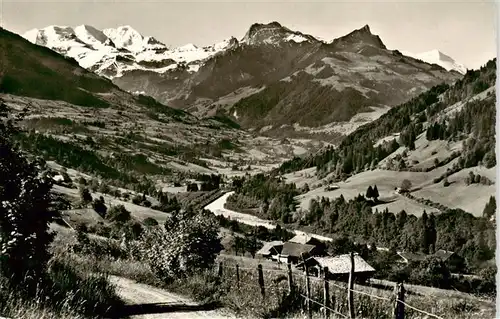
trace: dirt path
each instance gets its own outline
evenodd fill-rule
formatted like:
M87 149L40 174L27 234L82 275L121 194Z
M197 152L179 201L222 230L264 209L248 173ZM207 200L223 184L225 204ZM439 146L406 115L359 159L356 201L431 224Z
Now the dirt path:
M214 309L216 306L208 305L201 305L186 298L155 287L133 281L125 278L114 276L110 276L110 281L116 285L118 294L126 304L124 311L124 317L146 319L171 318L217 318L221 319L236 318L235 316L230 314L229 311L222 309Z

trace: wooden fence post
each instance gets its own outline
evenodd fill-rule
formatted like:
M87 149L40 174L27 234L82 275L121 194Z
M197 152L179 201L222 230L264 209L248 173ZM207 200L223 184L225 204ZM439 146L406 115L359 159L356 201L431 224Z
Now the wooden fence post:
M221 262L219 262L218 272L218 276L221 277L222 277L223 273L223 263Z
M236 272L237 286L238 290L240 287L240 279L239 270L239 266L240 265L236 264Z
M396 291L396 298L394 310L394 315L395 319L404 319L405 306L403 302L404 302L405 298L405 289L402 283L398 284L397 284L395 291Z
M327 319L329 318L329 314L330 300L329 286L328 275L328 267L324 267L323 269L324 287L324 318Z
M287 263L288 282L288 286L289 294L292 295L293 293L293 278L292 274L291 263Z
M351 251L350 255L350 259L351 265L349 276L348 291L348 304L350 316L351 319L355 318L355 313L353 295L353 291L352 291L354 284L354 271L355 267L354 256L354 252Z
M307 296L306 304L308 316L309 319L313 318L312 317L311 301L310 290L310 281L308 269L306 261L304 257L304 253L301 254L304 266L306 283L306 298Z
M264 282L262 266L263 265L259 264L257 269L258 271L258 280L261 291L261 294L264 299L265 297L265 291Z

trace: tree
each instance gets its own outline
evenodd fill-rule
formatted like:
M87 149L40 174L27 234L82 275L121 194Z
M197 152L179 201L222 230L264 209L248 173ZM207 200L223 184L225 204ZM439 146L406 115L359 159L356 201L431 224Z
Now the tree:
M107 211L106 218L110 221L120 223L125 223L131 220L131 214L128 210L127 211L123 205L116 205L118 206L113 206Z
M251 254L252 258L255 258L255 255L258 249L259 249L255 232L254 232L250 235L246 235L245 238L245 249Z
M104 217L106 213L107 209L106 205L105 207L105 202L103 197L101 195L99 199L95 198L92 204L93 208L100 216Z
M189 183L187 186L187 191L190 192L197 192L198 190L198 185L195 183Z
M144 219L143 222L144 225L150 227L157 226L158 224L157 220L151 217L148 217Z
M0 266L2 274L15 286L24 287L27 283L31 288L42 278L45 273L50 255L48 249L53 237L49 232L48 224L52 221L53 213L51 205L51 196L52 180L45 171L46 167L39 160L29 161L11 141L13 135L16 131L12 121L3 120L7 115L7 107L0 102L0 231L0 243L1 249Z
M367 190L366 193L366 198L372 198L374 193L372 188L371 185L370 185Z
M490 198L488 202L485 206L483 212L483 217L490 219L496 212L496 200L494 196L490 196Z
M401 191L405 192L409 192L412 186L412 184L410 180L406 179L404 179L401 184Z
M91 202L92 201L92 197L89 190L86 188L80 188L80 196L82 203L87 204Z
M219 226L217 221L212 213L203 209L199 214L191 211L182 211L172 216L166 220L164 228L151 228L146 230L141 241L143 256L149 263L152 269L158 276L166 282L170 282L178 278L182 278L186 276L211 267L214 263L217 255L222 249L222 247L219 236Z
M377 199L378 201L379 194L378 189L376 184L373 189L373 197L376 203Z

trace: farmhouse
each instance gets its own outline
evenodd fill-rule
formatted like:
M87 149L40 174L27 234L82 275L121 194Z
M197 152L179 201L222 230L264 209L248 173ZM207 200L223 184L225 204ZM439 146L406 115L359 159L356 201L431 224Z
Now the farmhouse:
M296 243L304 245L308 244L309 245L324 245L324 243L315 237L309 235L303 234L299 234L289 240L289 242Z
M452 251L441 250L443 249L436 251L434 255L435 256L441 259L452 272L462 272L465 267L465 259L454 252Z
M322 255L324 250L314 245L306 244L302 244L289 241L284 243L282 251L280 257L280 261L285 262L289 262L295 264L299 262L302 258L302 254L304 254L304 257L307 258L311 256Z
M283 242L281 241L272 241L264 244L264 245L261 249L257 251L256 256L262 258L271 258L274 256L281 254L283 247Z
M318 276L323 271L324 267L328 267L328 272L326 275L326 279L341 280L348 280L351 267L350 254L342 254L344 255L321 257L315 257L311 258L307 261L308 269L311 275ZM376 270L366 262L362 257L355 253L354 258L354 272L356 281L363 282L372 277ZM304 263L302 262L295 266L300 269L304 269Z

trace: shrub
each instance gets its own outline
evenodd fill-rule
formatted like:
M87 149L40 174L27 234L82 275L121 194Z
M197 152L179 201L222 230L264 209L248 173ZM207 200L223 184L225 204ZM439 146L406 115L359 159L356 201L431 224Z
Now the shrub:
M82 203L87 204L91 202L92 200L92 196L87 188L80 188L80 196Z
M157 220L151 217L148 217L143 220L143 224L146 226L157 226L158 224Z
M6 106L1 103L0 109L0 234L1 257L0 262L1 271L10 279L13 284L19 283L29 278L33 279L33 283L44 274L46 264L50 257L48 247L53 238L48 231L48 225L53 216L51 212L51 192L52 182L48 175L42 173L43 165L38 161L29 162L11 142L12 134L16 131L11 123L2 121L6 113Z
M95 199L92 204L94 210L102 217L106 216L107 208L105 205L104 199L102 196L98 199Z
M406 179L404 179L401 184L401 190L405 192L409 192L412 186L412 184L410 180Z
M181 278L200 270L209 268L214 264L217 254L223 249L218 234L219 229L218 224L213 215L207 211L203 211L198 214L188 211L183 211L169 218L166 222L164 228L156 228L147 230L142 241L144 245L145 259L159 278L166 282L170 282L176 278Z
M108 211L106 215L107 219L113 222L123 223L127 222L132 219L131 218L131 214L128 210L127 211L123 205L119 205L115 206L112 206Z

